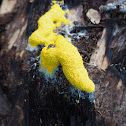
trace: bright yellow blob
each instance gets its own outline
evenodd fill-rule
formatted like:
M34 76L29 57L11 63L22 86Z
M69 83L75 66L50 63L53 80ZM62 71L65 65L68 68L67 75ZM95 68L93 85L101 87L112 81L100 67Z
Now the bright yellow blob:
M70 23L64 16L65 13L68 13L68 11L63 11L58 4L54 4L51 8L50 11L49 11L46 13L41 17L40 18L38 21L38 29L34 32L32 34L29 39L29 43L34 47L38 45L43 44L47 46L50 44L54 43L54 42L56 38L56 33L53 32L55 28L60 26L61 22L65 23L67 25L69 23Z
M51 74L58 65L61 64L62 66L63 71L66 77L72 85L79 89L80 89L87 92L92 92L95 90L95 86L93 82L89 79L87 71L84 66L82 58L78 51L76 47L69 42L68 43L68 39L66 39L61 35L56 36L56 35L53 31L55 28L60 26L61 22L65 23L66 24L70 22L64 17L64 15L66 12L62 10L58 4L54 4L51 8L51 10L49 11L39 19L38 24L38 29L34 32L32 34L29 39L29 43L33 46L43 44L47 46L43 48L41 52L41 56L42 68L47 68L49 74Z
M53 0L53 2L52 0L53 4L59 3L60 4L64 4L64 0L59 1Z

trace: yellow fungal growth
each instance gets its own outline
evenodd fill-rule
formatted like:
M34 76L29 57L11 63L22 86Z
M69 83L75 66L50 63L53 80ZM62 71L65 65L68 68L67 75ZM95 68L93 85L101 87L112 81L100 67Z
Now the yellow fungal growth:
M41 17L40 18L38 21L38 29L34 32L32 34L29 39L29 43L34 47L38 45L43 44L47 46L50 44L54 43L54 42L56 38L56 33L53 32L55 28L60 26L61 22L62 22L67 25L69 23L70 23L64 16L65 13L68 13L68 11L63 11L58 4L54 4L51 8L50 11L49 11L46 13Z
M89 79L87 71L84 66L82 58L78 51L76 47L69 42L68 43L68 39L66 39L61 35L57 35L52 31L56 28L54 27L60 26L60 22L64 22L66 25L69 21L64 17L65 11L62 10L58 4L54 4L51 8L51 10L41 17L38 22L38 29L34 32L32 34L29 39L30 44L33 46L44 44L47 46L43 48L41 52L41 58L42 68L47 68L49 74L51 74L58 65L61 64L62 66L63 72L71 84L77 88L87 92L92 92L95 90L95 86L93 82ZM57 22L55 25L54 21Z
M52 0L53 4L59 3L60 4L64 4L64 0L60 0L60 1L53 0L53 2Z
M60 63L59 64L59 60L57 56L57 52L56 48L49 48L48 50L48 47L44 47L41 52L41 60L42 64L41 68L47 68L49 74L51 74L54 70Z
M63 37L64 36L58 35L54 46L50 48L48 47L44 47L41 53L41 57L42 67L48 69L48 73L52 73L55 68L60 64L62 65L62 68L64 73L66 77L69 81L72 84L77 88L83 90L87 92L93 92L95 88L94 83L89 79L87 71L84 66L83 63L82 57L80 55L76 47L69 42L68 41L68 40Z

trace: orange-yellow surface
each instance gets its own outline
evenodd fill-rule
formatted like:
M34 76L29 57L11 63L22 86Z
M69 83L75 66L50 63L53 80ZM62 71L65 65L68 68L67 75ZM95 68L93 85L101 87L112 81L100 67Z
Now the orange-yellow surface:
M39 19L38 24L38 29L34 32L32 34L29 39L29 43L33 46L36 46L42 44L46 45L47 46L43 48L41 52L41 58L42 68L47 68L49 74L51 74L58 65L61 64L62 66L63 71L66 77L72 85L79 89L80 89L87 92L92 92L95 90L95 86L93 82L89 79L87 71L84 66L82 58L78 51L76 47L69 42L68 43L68 39L66 39L61 35L56 35L53 31L55 28L60 26L61 22L65 23L66 24L70 22L64 17L64 15L66 12L62 10L58 4L54 4L51 8L51 10L49 11Z

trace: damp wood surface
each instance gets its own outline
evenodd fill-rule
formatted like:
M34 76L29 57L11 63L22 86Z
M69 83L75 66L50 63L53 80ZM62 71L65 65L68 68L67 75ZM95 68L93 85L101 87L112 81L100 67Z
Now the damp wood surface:
M58 67L59 71L55 73L55 80L52 78L47 80L43 73L39 72L40 64L38 63L41 50L44 46L38 46L36 50L32 52L26 49L28 43L28 39L32 32L34 32L37 28L37 22L40 17L50 9L50 0L11 0L2 0L0 3L0 75L0 126L125 126L126 124L126 21L126 13L122 12L120 8L115 10L111 8L107 11L102 8L98 9L101 5L106 9L108 3L111 4L114 2L114 6L118 7L119 1L113 0L71 0L65 1L69 8L72 15L71 20L74 22L75 26L72 32L78 34L81 30L86 30L87 32L88 39L82 36L78 39L74 38L72 40L73 45L76 46L82 57L90 78L94 81L96 88L94 94L95 104L89 100L90 95L83 92L78 92L78 90L73 90L74 88L68 81L63 74L61 66ZM101 17L99 24L93 24L86 15L86 14L90 8L97 10ZM122 6L126 4L123 0L119 2Z

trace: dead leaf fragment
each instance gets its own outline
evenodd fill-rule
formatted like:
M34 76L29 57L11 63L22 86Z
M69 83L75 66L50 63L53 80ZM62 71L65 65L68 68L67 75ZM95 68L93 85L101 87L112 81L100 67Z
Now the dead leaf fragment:
M93 24L99 24L101 19L101 15L100 14L97 10L91 9L89 9L87 13L86 14L86 15L90 20Z

